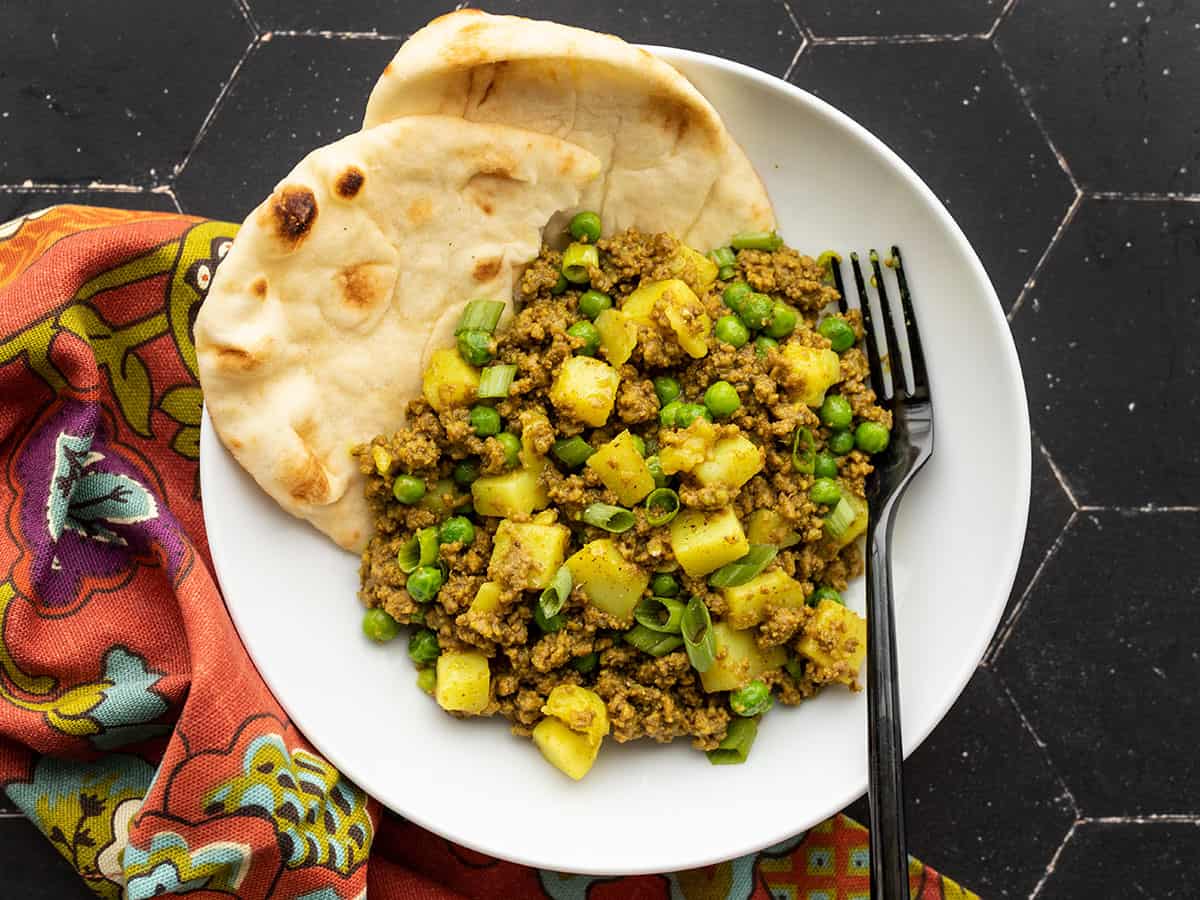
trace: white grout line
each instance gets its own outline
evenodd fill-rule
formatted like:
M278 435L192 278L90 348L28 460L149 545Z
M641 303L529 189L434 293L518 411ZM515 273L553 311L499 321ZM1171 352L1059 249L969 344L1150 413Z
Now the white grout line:
M127 184L108 183L95 181L87 183L69 183L35 182L27 180L21 184L5 185L0 185L0 192L23 194L50 192L61 192L82 193L90 191L117 193L142 193L154 190L150 187Z
M1200 512L1200 506L1190 505L1180 505L1162 506L1151 503L1138 507L1083 505L1078 507L1080 512L1113 512L1125 514L1185 513L1195 513Z
M234 0L235 5L238 9L246 23L250 29L253 36L256 36L261 33L261 29L251 8L248 0Z
M1037 280L1046 262L1067 228L1073 220L1081 205L1084 197L1083 193L1077 189L1075 196L1042 255L1038 260L1032 272L1006 316L1007 320L1011 323L1016 315L1022 307L1028 294L1036 285Z
M163 194L169 197L177 212L183 213L181 205L176 194L170 185L164 185L152 189L150 193Z
M1059 484L1062 488L1072 506L1077 510L1081 508L1075 494L1065 476L1055 462L1044 444L1039 441L1040 451Z
M1088 198L1099 200L1118 200L1134 202L1169 202L1200 203L1200 194L1191 193L1173 192L1158 193L1154 192L1089 191Z
M350 31L318 30L273 30L263 33L264 40L269 36L276 37L317 37L326 39L400 41L407 40L408 34L390 34L373 31L360 32Z
M221 86L218 93L201 124L182 161L173 168L172 181L178 178L183 171L206 134L220 107L235 81L242 67L258 45L270 39L271 31L252 37L233 67L228 77Z
M1072 823L1062 841L1049 862L1045 872L1034 888L1029 896L1029 900L1036 900L1050 877L1055 871L1060 858L1066 846L1076 831L1077 823Z
M1187 824L1200 826L1200 814L1146 814L1148 815L1127 816L1080 817L1077 824L1088 825L1134 825L1157 824Z
M1017 0L1007 0L1007 1L995 20L984 36L989 40L994 37L999 27L1009 16L1017 3Z
M1078 193L1080 189L1079 184L1074 175L1064 154L1060 151L1041 119L1033 108L1032 102L1006 58L999 43L993 40L991 43L997 54L1002 68L1045 142L1055 157L1060 168L1067 176L1073 188Z
M1080 816L1080 810L1074 794L1059 773L1045 743L1029 721L1020 705L1003 679L997 675L997 679L1018 716L1023 726L1038 746L1051 773L1060 786L1062 794L1068 802L1074 818L1078 823Z
M809 38L808 30L803 26L798 18L795 14L788 0L780 0L781 3L787 15L791 21L798 34L803 38Z
M791 60L782 77L784 81L789 80L794 70L803 51L808 45L808 38L801 34L801 42Z
M962 34L909 34L875 35L823 36L812 35L812 43L817 46L830 45L855 46L900 45L950 43L987 40L987 33L964 33Z
M0 810L0 819L18 819L26 817L22 812L15 810Z

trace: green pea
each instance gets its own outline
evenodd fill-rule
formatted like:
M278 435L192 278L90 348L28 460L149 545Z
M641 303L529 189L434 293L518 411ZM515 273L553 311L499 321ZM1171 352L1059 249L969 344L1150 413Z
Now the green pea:
M823 585L816 588L812 595L806 599L807 606L816 607L823 600L830 600L844 606L844 602L839 592L828 586Z
M709 386L704 395L704 404L713 417L721 418L730 416L740 408L741 402L736 390L728 381L720 380Z
M574 350L575 354L592 357L596 355L600 345L600 335L595 325L587 321L580 321L570 326L566 333L571 337L583 340L583 345Z
M645 442L643 438L636 434L631 434L630 437L632 442L640 455L645 458L647 450Z
M852 327L843 318L836 316L828 316L819 323L817 331L831 342L832 349L838 353L842 353L854 345L856 341L856 336Z
M469 364L477 367L486 365L492 359L491 346L492 337L487 331L472 329L463 332L457 336L457 345L461 358Z
M501 431L501 417L495 409L485 406L474 406L469 413L469 422L476 435L483 437L495 435Z
M408 614L408 624L415 626L424 626L426 621L424 610L419 608Z
M836 479L839 473L838 465L835 457L828 453L822 452L815 457L814 468L813 474L818 478Z
M420 566L409 575L406 584L406 588L411 597L418 603L427 603L434 599L444 583L444 578L440 568L436 566Z
M542 611L541 603L534 604L534 622L543 633L550 633L558 631L566 625L566 617L564 613L560 612L551 617L547 618Z
M582 674L589 674L597 668L599 663L599 654L594 651L572 660L571 665L574 669Z
M684 404L678 400L673 400L661 408L659 416L660 424L665 427L678 427L678 415Z
M743 303L739 315L746 327L755 331L762 329L770 320L775 304L768 295L753 292Z
M874 454L880 453L889 445L890 433L886 427L876 421L864 421L859 424L854 434L856 447L865 453Z
M816 478L810 490L809 497L816 503L829 506L836 505L841 498L841 491L837 482L830 478Z
M684 428L688 428L697 418L704 418L710 421L712 420L712 415L706 407L700 404L692 403L686 403L681 406L676 416L677 427Z
M469 546L474 542L476 534L474 524L467 518L463 516L454 516L444 521L439 528L439 542L444 543L461 543L465 546Z
M737 348L744 346L749 340L749 331L738 317L731 315L719 317L714 327L714 335L718 340Z
M752 289L744 280L732 283L725 288L722 295L722 300L725 305L736 313L740 313L745 300L753 293Z
M464 459L455 464L452 473L453 480L458 484L465 487L471 485L479 476L479 467L477 462L472 459Z
M776 303L773 308L768 322L765 328L766 334L774 338L784 338L792 334L796 327L798 318L794 309L782 303Z
M590 319L594 319L603 311L613 306L612 298L607 294L598 290L590 289L582 294L579 300L579 311Z
M426 485L422 479L409 475L398 475L394 481L392 491L396 500L407 505L415 504L422 499L426 492Z
M392 640L399 634L400 626L398 622L382 608L375 607L365 611L362 621L362 629L364 634L373 641L384 643Z
M775 339L765 335L760 335L755 342L756 355L760 358L765 358L769 350L779 348L779 342Z
M582 211L574 215L569 224L569 232L576 241L588 241L594 243L601 236L601 219L597 213L590 211Z
M555 283L550 289L550 293L553 295L560 295L567 290L569 283L565 276L560 271L558 277Z
M847 430L843 430L839 429L834 431L827 442L827 447L829 451L838 456L842 456L850 452L855 446L855 439L853 433Z
M505 456L505 462L508 467L515 467L519 462L519 455L521 448L521 444L519 438L515 435L509 432L504 432L495 436L495 439L500 443L503 448Z
M751 717L764 713L772 707L774 701L770 690L762 680L756 678L744 687L732 692L729 699L731 709L736 715L744 717Z
M843 395L831 394L825 397L819 412L822 423L831 428L838 429L844 429L849 427L853 419L853 412L849 401Z
M417 687L428 695L433 695L436 688L436 671L433 667L422 669L418 671L416 681Z
M416 631L410 636L408 644L408 653L413 662L423 667L435 662L440 654L440 645L436 633L426 627Z
M679 383L675 378L668 376L658 376L653 379L653 386L661 407L665 406L679 397L681 390Z
M680 586L675 577L667 573L654 574L650 585L653 596L673 598L677 596L680 591Z
M646 459L647 466L654 480L656 488L666 487L669 483L669 479L662 469L661 462L657 455L652 455Z

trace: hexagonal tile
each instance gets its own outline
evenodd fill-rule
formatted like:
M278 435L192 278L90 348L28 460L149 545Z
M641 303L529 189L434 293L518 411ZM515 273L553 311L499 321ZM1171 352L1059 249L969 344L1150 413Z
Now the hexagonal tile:
M332 39L312 36L274 37L261 42L247 59L210 126L178 178L175 189L186 212L240 221L306 153L359 128L370 89L398 46L398 41Z
M1086 505L1193 505L1200 502L1200 447L1195 440L1193 424L1200 413L1200 396L1195 389L1200 359L1200 208L1187 204L1087 200L1053 250L1012 324L1022 361L1034 427L1071 484L1079 501Z
M1195 863L1200 857L1200 830L1195 823L1160 822L1133 823L1081 823L1069 840L1039 895L1040 900L1075 900L1079 898L1119 897L1144 897L1158 900L1194 898L1200 895L1200 870Z
M0 191L0 222L5 222L24 214L58 204L81 204L140 210L175 212L176 208L170 195L164 193L91 190L52 189L48 190L34 190Z
M1062 544L1033 589L995 667L1047 749L1051 762L1073 793L1082 813L1089 816L1195 813L1200 790L1200 761L1188 736L1200 733L1200 696L1192 688L1200 678L1200 656L1195 611L1200 598L1200 513L1126 513L1086 512L1074 520Z
M89 891L67 861L55 850L53 845L25 818L7 818L0 820L0 869L4 874L4 891L6 896L34 900L93 900L95 895Z
M56 183L98 181L145 184L166 179L185 153L251 35L235 4L175 4L138 0L122 4L118 23L108 5L67 0L40 0L36 3L6 4L0 42L0 182L18 183L28 178Z
M589 0L559 0L553 4L531 0L488 0L470 4L494 13L509 13L538 18L552 18L563 23L617 34L628 41L670 45L710 53L731 59L780 76L786 72L803 39L782 3L775 2L744 3L735 6L720 0L697 2L685 0L662 0L653 4L619 5L614 6Z
M793 8L810 30L817 36L868 36L931 34L972 34L985 32L990 29L1004 5L1003 0L934 0L918 3L886 3L877 0L793 0Z
M948 715L905 764L908 811L909 852L983 897L1024 898L1034 888L1075 815L1043 752L1023 725L994 673L980 668ZM865 797L846 811L865 825L868 816ZM1038 827L996 829L995 823L1034 822Z
M1200 190L1200 110L1194 102L1195 86L1200 80L1200 55L1195 51L1200 34L1200 7L1171 0L1095 3L1086 14L1066 3L1021 3L997 31L997 41L1051 135L1084 186L1102 191L1165 191L1194 192Z
M391 35L410 34L430 20L456 8L455 0L406 0L402 4L389 0L308 0L300 4L292 0L248 0L252 12L261 28L268 29L374 32Z
M847 112L898 152L922 176L950 210L979 253L1006 309L1015 299L1061 221L1075 194L1005 73L992 47L983 40L936 44L854 46L834 45L808 47L800 56L790 80Z

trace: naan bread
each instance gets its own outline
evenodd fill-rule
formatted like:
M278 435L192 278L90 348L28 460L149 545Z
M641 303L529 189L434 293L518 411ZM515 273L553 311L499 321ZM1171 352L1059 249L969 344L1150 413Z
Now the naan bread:
M435 113L516 126L566 139L593 152L603 162L604 174L585 191L579 206L600 212L606 234L632 226L648 232L671 231L702 251L723 245L736 230L774 228L773 212L766 191L741 148L733 141L712 105L675 68L616 37L548 22L465 9L438 18L406 40L373 89L364 120L368 128L409 115Z
M440 116L408 117L343 139L309 154L247 219L217 274L194 327L197 353L207 409L221 439L239 462L285 510L309 521L346 549L360 550L372 533L363 484L349 448L402 423L407 402L420 394L422 354L427 344L449 345L463 305L474 297L512 301L515 273L539 252L543 227L556 211L577 205L583 189L602 170L598 158L578 146L534 132Z

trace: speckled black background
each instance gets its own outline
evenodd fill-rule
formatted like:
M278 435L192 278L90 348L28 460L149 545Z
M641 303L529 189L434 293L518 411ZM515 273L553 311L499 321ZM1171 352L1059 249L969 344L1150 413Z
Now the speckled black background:
M787 79L839 106L896 149L947 204L983 258L1011 323L1024 368L1034 429L1032 509L1026 550L1008 612L983 663L953 711L909 762L911 850L988 898L1200 897L1200 451L1197 395L1200 342L1200 8L1183 0L789 0L662 0L622 6L597 0L498 1L485 8L545 17L727 56ZM407 33L454 4L432 0L208 0L204 2L9 0L0 5L0 219L62 201L164 209L239 219L304 152L356 128L372 81ZM16 813L0 810L0 896L65 899L89 896L48 844Z

